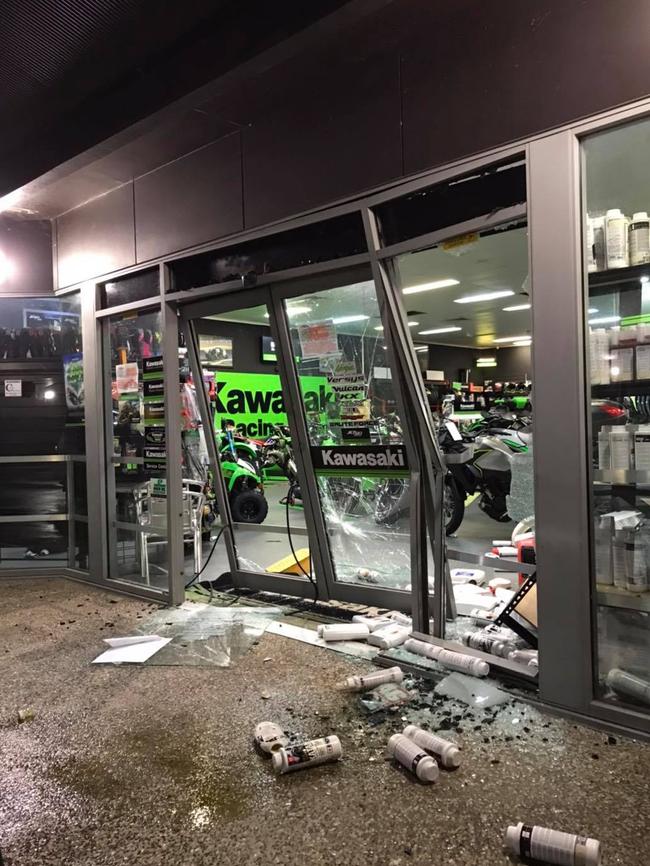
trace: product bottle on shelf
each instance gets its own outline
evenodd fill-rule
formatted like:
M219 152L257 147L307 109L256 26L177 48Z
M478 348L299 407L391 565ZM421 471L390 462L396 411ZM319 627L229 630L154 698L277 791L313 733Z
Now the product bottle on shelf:
M587 267L589 272L596 272L605 269L605 218L602 216L596 216L592 217L588 215L586 228L587 248Z
M631 466L632 448L632 441L629 430L627 426L611 428L609 436L610 444L610 460L611 469L618 470L629 470Z
M641 425L634 431L634 465L636 470L641 471L650 471L650 425Z
M617 208L607 210L605 221L606 253L606 263L608 269L621 268L627 267L629 263L628 250L628 231L629 219Z
M650 262L650 221L647 212L638 212L633 214L632 220L629 226L629 265L635 265L645 264Z

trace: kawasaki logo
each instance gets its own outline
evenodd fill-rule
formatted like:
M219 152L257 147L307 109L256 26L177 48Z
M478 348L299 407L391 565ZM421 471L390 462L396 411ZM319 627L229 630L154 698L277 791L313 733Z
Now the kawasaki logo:
M335 452L332 448L321 451L323 467L347 467L370 468L382 467L405 468L404 452L392 452L388 449L380 453L375 453Z
M247 390L235 388L230 388L227 392L227 396L221 393L229 383L218 380L215 384L215 406L216 412L221 414L264 413L285 414L285 409L283 392L279 390ZM306 391L303 395L306 412L321 412L326 410L327 405L333 401L334 396L332 392L327 390L322 384L317 391Z
M312 461L316 474L335 475L347 475L351 474L388 476L399 475L408 475L408 465L404 448L400 445L392 446L351 445L349 446L319 447L311 447Z

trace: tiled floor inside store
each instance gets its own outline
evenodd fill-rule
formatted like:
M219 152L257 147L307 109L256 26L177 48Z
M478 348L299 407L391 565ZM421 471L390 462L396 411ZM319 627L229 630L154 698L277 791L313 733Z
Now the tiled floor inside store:
M463 763L455 773L442 772L437 784L426 786L383 759L385 742L404 722L400 713L372 725L357 707L356 698L334 689L343 677L373 668L370 663L267 633L234 667L91 666L105 636L131 634L155 610L152 606L60 579L0 582L0 849L5 866L105 866L117 864L203 866L209 864L345 864L349 866L505 866L512 862L503 851L502 838L506 825L522 820L598 837L603 844L603 866L648 866L650 845L647 834L650 747L548 716L518 700L491 724L468 714L453 718L445 734L463 746ZM278 777L250 745L253 727L264 718L309 737L336 732L344 748L344 761ZM17 723L20 709L32 709L34 720Z

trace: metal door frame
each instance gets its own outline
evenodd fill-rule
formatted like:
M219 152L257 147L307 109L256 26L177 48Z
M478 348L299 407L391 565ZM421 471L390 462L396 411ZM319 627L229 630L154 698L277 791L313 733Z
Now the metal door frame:
M395 384L395 397L401 417L408 418L404 394L408 393L400 368L395 362L394 326L383 283L379 286L367 261L352 269L333 266L310 275L291 276L278 285L277 279L261 280L256 287L217 292L199 301L188 298L188 303L180 305L180 324L186 339L193 376L200 382L202 375L198 358L197 334L192 322L203 315L265 304L269 311L269 322L275 337L280 378L285 390L287 414L295 441L294 452L299 472L307 494L303 501L319 599L365 604L416 612L419 607L411 601L418 596L411 591L343 582L336 578L312 462L298 375L292 349L289 321L284 308L283 300L318 292L361 279L373 282L388 348L388 355ZM225 515L224 536L228 548L233 582L238 586L310 598L314 598L314 588L305 578L246 571L238 567L234 542L233 525L219 469L218 501L220 512ZM421 551L422 510L424 506L419 479L422 473L418 453L411 432L404 424L404 444L409 458L412 518L410 522L411 576L413 586L423 584L428 588L426 556L413 558L413 551ZM210 429L209 407L204 389L197 389L203 426ZM206 437L212 466L219 466L213 437ZM418 617L418 627L428 631L428 616Z

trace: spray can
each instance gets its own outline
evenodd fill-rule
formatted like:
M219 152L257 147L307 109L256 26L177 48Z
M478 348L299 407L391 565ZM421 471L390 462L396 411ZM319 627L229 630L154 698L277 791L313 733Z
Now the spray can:
M412 626L412 618L398 611L391 611L388 615L389 618L396 623L403 626Z
M507 828L505 842L507 849L512 853L527 859L535 859L558 866L599 866L601 859L600 842L594 839L554 830L534 825L526 825L520 822L516 825L512 825Z
M270 754L280 749L286 747L289 743L289 739L281 728L273 722L263 721L256 726L254 734L254 741L263 753Z
M647 524L642 520L635 528L627 531L626 557L626 589L635 592L644 592L648 590L648 545Z
M622 469L626 470L631 468L631 463L632 441L630 434L626 427L612 427L609 434L610 442L610 464L612 469Z
M611 469L610 438L610 427L604 425L599 432L597 437L598 445L598 469Z
M397 682L402 682L403 678L403 672L400 667L396 666L388 669L378 671L365 675L356 675L348 677L339 687L346 691L362 691L374 688L379 685L386 683Z
M650 682L640 677L618 668L613 668L608 673L606 679L606 684L616 692L633 698L650 706Z
M414 725L409 725L404 728L403 734L421 748L438 756L441 764L448 769L455 769L461 764L461 756L460 751L457 745L443 738L426 731Z
M281 774L325 763L334 762L342 758L342 748L339 738L334 735L309 741L277 750L272 753L272 765L277 774Z
M647 212L638 212L633 214L632 220L629 226L629 262L631 266L643 264L650 262L650 221Z
M352 617L352 622L358 624L367 626L370 632L372 632L383 626L392 624L392 620L385 617L371 617L358 614Z
M347 624L319 625L317 630L319 636L325 641L363 640L369 636L370 632L368 627L361 624L352 623Z
M634 461L636 470L650 470L650 426L646 425L642 425L637 428L634 434Z
M501 657L507 658L508 654L517 648L513 645L501 639L497 636L488 634L484 632L466 632L462 638L464 644L472 648Z
M607 265L608 269L628 267L628 218L617 208L607 210L605 220L606 251Z
M405 641L404 647L406 650L435 660L447 668L477 676L486 676L489 672L489 666L487 662L478 658L450 651L439 646L414 639Z
M437 762L414 742L402 734L394 734L389 740L387 746L387 754L412 772L416 774L420 781L428 783L434 782L438 779L439 773Z
M601 270L605 268L605 249L604 226L604 217L600 216L591 217L587 216L586 234L587 256L587 265L589 273Z
M403 644L408 638L411 632L411 628L402 626L395 623L390 626L382 627L371 634L368 638L368 643L378 647L383 650L397 647Z
M538 658L538 650L532 649L517 649L510 653L508 657L509 660L526 664L533 658Z

